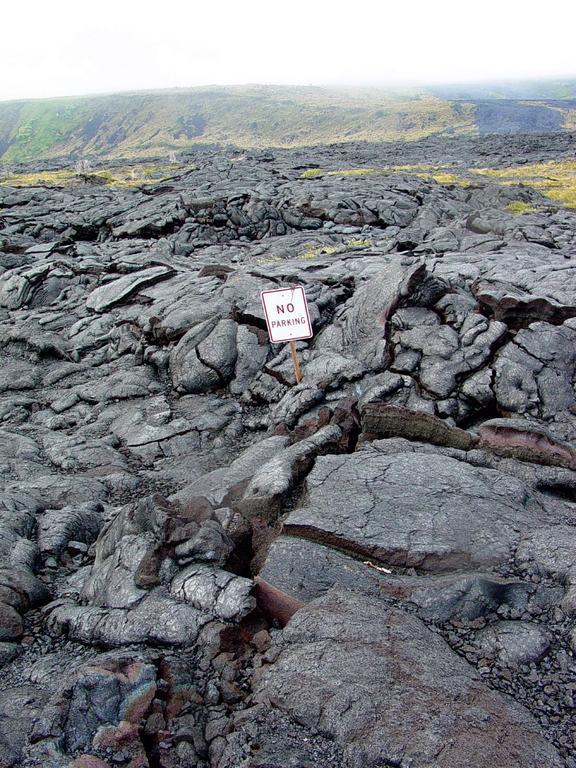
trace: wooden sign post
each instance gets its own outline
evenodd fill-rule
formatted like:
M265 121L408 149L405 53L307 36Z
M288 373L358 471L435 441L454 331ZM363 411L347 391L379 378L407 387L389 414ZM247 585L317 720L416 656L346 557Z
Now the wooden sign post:
M260 293L271 343L278 343L289 342L297 385L303 379L295 342L299 340L311 338L313 334L311 321L304 290L302 286L292 288L286 288L264 291Z
M290 341L291 356L295 372L296 383L298 384L301 382L302 376L300 364L297 352L295 343L294 341Z

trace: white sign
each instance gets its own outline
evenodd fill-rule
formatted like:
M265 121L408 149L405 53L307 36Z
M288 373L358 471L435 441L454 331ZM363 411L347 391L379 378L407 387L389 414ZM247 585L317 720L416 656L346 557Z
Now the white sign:
M265 314L270 339L273 343L277 343L312 338L312 327L305 294L303 287L299 286L294 288L290 288L262 291L261 298Z

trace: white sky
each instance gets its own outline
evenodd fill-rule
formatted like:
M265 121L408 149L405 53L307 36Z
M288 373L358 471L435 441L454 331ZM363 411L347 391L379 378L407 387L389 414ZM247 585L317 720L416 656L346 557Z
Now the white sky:
M576 76L576 2L570 0L375 0L99 0L4 0L0 6L0 100L194 85L256 83L303 84L370 84L459 82L508 78L559 77Z

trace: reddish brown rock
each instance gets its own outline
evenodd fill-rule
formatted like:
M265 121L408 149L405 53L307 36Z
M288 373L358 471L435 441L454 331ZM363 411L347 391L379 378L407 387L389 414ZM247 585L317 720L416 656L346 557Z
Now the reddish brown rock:
M477 438L467 431L451 426L441 419L435 416L403 407L377 402L369 402L361 407L361 419L364 438L369 440L379 438L402 437L409 440L427 442L432 444L464 450L469 450L475 445Z
M260 578L257 578L254 593L259 607L271 621L277 621L281 626L285 626L289 620L304 604L279 590Z
M483 423L479 429L480 440L479 447L497 454L510 457L552 466L558 466L576 470L576 450L568 443L557 439L549 431L544 428L519 419L493 419Z

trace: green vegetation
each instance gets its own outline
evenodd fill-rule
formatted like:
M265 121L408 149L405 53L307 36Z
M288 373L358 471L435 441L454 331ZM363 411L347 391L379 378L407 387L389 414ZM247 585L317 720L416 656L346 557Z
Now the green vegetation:
M361 176L371 174L400 173L414 176L426 180L433 180L440 184L467 187L475 181L474 177L481 176L506 184L525 183L537 189L547 196L561 204L570 207L576 207L576 161L566 160L540 163L497 169L486 168L482 169L449 169L445 167L419 164L409 164L389 166L378 169L368 168L322 171L315 169L314 176L324 175L331 176ZM521 201L513 201L507 206L510 212L519 214L533 212L538 209Z
M232 145L245 148L290 147L357 141L409 140L447 132L453 134L476 132L473 106L453 103L437 98L429 92L397 92L372 89L343 90L315 87L238 86L226 88L202 88L88 97L0 103L0 161L7 163L25 162L29 160L65 157L109 158L158 157L196 145Z
M347 248L357 249L361 249L369 247L373 244L369 239L353 239L346 242Z
M235 86L231 87L208 87L73 98L64 98L0 103L0 162L11 163L66 157L109 158L161 157L197 145L232 145L245 148L292 147L359 141L413 140L432 135L476 135L479 130L473 98L480 98L473 87L413 89L339 88L276 86ZM562 114L561 124L568 130L576 127L576 109L571 101L576 95L576 82L565 82L553 86L518 88L516 97L511 84L504 89L494 86L489 95L497 106L499 99L516 99L520 106L537 106ZM315 168L302 173L303 178L314 178ZM343 172L351 175L355 168Z
M9 141L10 145L2 158L7 161L18 160L28 160L54 153L53 150L66 144L69 135L80 130L89 118L89 112L85 105L70 100L57 103L49 101L24 103L21 109L18 122L13 131Z
M373 168L355 168L353 169L347 169L335 170L328 172L328 176L359 176L370 175L378 172Z
M0 184L15 187L42 186L68 186L76 176L75 171L70 169L65 170L51 171L11 174L0 176Z
M63 187L85 183L102 183L110 186L127 188L158 183L172 177L177 170L181 172L184 168L173 165L138 165L128 165L111 168L99 168L81 175L74 169L70 169L8 174L0 177L0 184L15 187L44 186L58 186ZM185 170L192 170L189 166Z
M510 184L523 183L533 187L561 205L572 208L576 208L576 161L571 160L529 164L498 169L488 168L473 170L477 174L497 181L504 184Z
M510 202L506 207L509 212L516 214L526 214L536 212L538 209L530 204L519 200Z
M321 255L330 255L338 252L341 246L322 245L310 244L306 246L306 249L300 258L307 260L311 260L316 258Z
M576 110L572 108L564 107L560 104L556 103L551 103L544 101L538 101L537 100L519 102L528 106L536 106L545 108L551 110L560 114L562 121L564 130L568 131L572 131L576 130ZM570 98L567 95L565 98Z
M301 174L301 178L308 178L308 179L321 177L325 175L330 176L348 176L353 177L369 175L380 172L376 169L372 168L354 168L352 169L341 169L326 171L319 169L310 169L306 170Z
M441 184L449 185L468 186L468 182L456 174L442 171L436 171L431 173L429 177ZM425 179L426 177L424 174L423 176Z
M399 173L413 175L423 179L431 179L441 184L449 184L462 186L464 187L469 186L470 180L468 175L464 176L438 167L414 164L412 165L402 165L390 166L379 168L360 168L331 170L327 171L319 169L310 169L305 171L301 174L301 178L318 178L324 176L353 177L360 177L368 175L395 173Z
M412 174L423 179L431 179L441 184L452 185L456 185L465 187L469 185L468 178L446 170L442 167L422 165L414 164L416 165L399 165L390 167L390 171Z
M307 244L304 252L301 256L302 259L311 260L323 255L331 255L343 253L349 250L362 249L372 246L371 240L365 239L349 239L345 243L334 245L325 245L314 243Z

